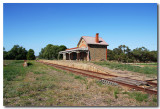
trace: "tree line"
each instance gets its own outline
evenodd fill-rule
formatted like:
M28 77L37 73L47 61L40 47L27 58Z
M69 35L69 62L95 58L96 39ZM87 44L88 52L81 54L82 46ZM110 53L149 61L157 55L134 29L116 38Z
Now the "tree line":
M3 49L3 59L6 60L34 60L36 58L34 54L34 50L33 49L29 49L28 51L24 48L23 47L18 45L14 45L13 48L10 49L12 50L6 51L4 47ZM65 51L63 50L67 49L67 47L63 45L57 46L59 45L55 45L50 44L46 45L46 47L42 48L40 52L39 51L39 55L38 58L43 59L53 60L54 59L58 59L58 53L61 51ZM59 56L60 59L62 59L62 56Z
M6 51L4 47L3 49L3 59L6 60L34 60L35 59L34 50L33 49L29 49L28 51L24 48L23 47L18 45L14 45L13 48L10 49L12 50Z
M111 61L111 60L115 60L115 61L128 63L129 62L157 62L157 51L149 51L147 48L143 47L138 48L134 49L133 50L129 49L129 47L125 45L122 45L118 46L119 47L113 49L113 50L108 49L107 52L107 57L108 57L107 59Z
M115 61L127 63L130 62L157 62L157 51L149 51L147 48L143 47L138 48L131 50L128 46L124 45L120 45L112 50L108 49L107 52L107 59L110 61ZM3 58L6 60L34 60L35 58L34 51L33 49L29 49L28 51L24 48L23 47L18 45L14 45L12 49L8 51L5 51L5 47L3 50ZM57 46L59 45L55 45L49 44L45 46L47 47L42 48L40 52L38 57L41 59L46 59L50 60L57 59L62 59L62 55L59 56L58 53L67 49L67 47L63 45Z

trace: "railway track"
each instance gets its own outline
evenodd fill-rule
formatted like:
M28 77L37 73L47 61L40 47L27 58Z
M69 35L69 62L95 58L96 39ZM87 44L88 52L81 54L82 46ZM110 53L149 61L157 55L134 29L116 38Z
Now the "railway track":
M124 86L135 89L136 90L142 91L148 93L153 94L157 94L157 90L154 90L146 88L141 86L138 86L134 83L142 83L147 85L151 85L152 86L157 87L157 84L150 81L142 81L134 79L129 78L121 77L115 75L107 74L96 72L85 70L74 68L64 66L51 63L40 61L38 61L38 62L48 65L52 66L58 69L61 69L66 71L70 71L70 72L82 75L89 77L94 78L101 80L103 79L104 80L110 81L118 84Z

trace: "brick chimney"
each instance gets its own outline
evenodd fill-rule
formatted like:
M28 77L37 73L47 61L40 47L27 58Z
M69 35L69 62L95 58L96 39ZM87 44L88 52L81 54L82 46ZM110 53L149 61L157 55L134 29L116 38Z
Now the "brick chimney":
M99 33L96 33L95 42L98 43L99 43Z

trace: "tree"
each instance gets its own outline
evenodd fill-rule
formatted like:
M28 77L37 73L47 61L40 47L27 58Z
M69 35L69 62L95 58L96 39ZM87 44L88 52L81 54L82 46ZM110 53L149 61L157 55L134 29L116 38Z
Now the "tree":
M14 45L11 49L12 50L7 51L6 52L4 47L3 50L3 58L6 60L26 60L27 58L28 51L24 48L23 47L18 45ZM33 56L32 59L33 59L34 56L34 59L35 59L34 52L34 50L32 49L30 49L30 53L28 54L32 54L34 55L31 55L32 56ZM29 57L31 56L29 55Z
M146 55L147 61L157 62L157 51L149 51L151 52L147 52Z
M56 45L48 44L46 47L42 48L40 53L39 54L39 58L48 59L58 59L58 54L61 50L62 51L66 49L66 46L62 45L60 46Z
M24 49L21 45L21 47L18 45L14 45L12 49L10 51L9 50L7 54L8 58L9 59L22 60L26 59L27 51L26 49L25 51L25 47Z
M135 57L136 61L143 62L149 61L149 59L147 57L149 50L144 47L140 47L142 48L137 48L133 50L133 56Z
M110 60L115 60L114 56L115 58L115 55L112 50L108 49L107 50L107 59Z
M157 53L159 52L155 51L151 51L150 53L150 57L151 61L156 62L157 62Z
M43 49L45 49L43 55L44 57L42 58L49 59L57 59L58 53L58 46L56 45L49 44Z
M61 51L63 51L67 49L67 47L63 45L60 45L58 49L58 53ZM63 57L63 55L61 55L60 54L59 59L62 59Z
M34 60L35 59L34 50L33 49L29 49L28 53L27 54L27 60Z
M43 58L44 56L43 57L44 51L46 49L42 48L41 47L41 52L39 52L39 58Z
M122 45L118 46L119 47L112 49L114 50L110 50L108 49L107 53L108 51L107 57L108 55L108 60L115 60L119 62L128 62L126 63L131 62L157 62L157 51L149 51L147 48L143 47L138 48L134 49L133 50L129 49L129 47L125 45Z
M4 50L6 49L3 47L3 59L8 59L8 52Z
M129 62L130 57L131 55L131 51L128 46L124 45L120 45L119 47L118 45L118 48L113 49L114 59L122 62Z

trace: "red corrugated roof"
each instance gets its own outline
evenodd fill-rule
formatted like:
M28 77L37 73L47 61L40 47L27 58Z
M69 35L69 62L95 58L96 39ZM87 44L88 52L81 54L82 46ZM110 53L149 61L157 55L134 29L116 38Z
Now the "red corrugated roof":
M95 38L95 37L86 36L82 36L79 41L78 46L79 44L82 39L83 38L87 44L91 44L100 45L108 45L106 46L110 45L104 41L100 36L99 39L99 43L96 43ZM73 48L65 49L68 50L77 49L79 47L75 47Z
M83 39L85 40L87 44L91 44L102 45L108 45L108 43L106 43L100 36L99 39L99 43L96 43L95 41L95 37L86 36L82 36Z

